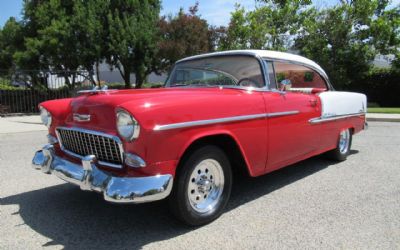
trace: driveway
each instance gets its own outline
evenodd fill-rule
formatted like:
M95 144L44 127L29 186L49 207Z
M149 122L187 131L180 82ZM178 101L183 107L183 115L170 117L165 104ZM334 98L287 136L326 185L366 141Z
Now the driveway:
M354 137L352 152L347 161L339 163L331 162L320 156L302 162L259 178L240 178L235 181L231 200L224 214L217 221L199 228L185 227L171 218L165 202L139 205L117 205L106 203L99 194L81 191L78 187L65 183L54 176L44 174L31 168L30 163L34 151L46 142L46 131L41 131L0 134L0 249L134 249L138 248L157 249L277 249L288 248L400 249L400 123L385 123L371 122L368 130Z

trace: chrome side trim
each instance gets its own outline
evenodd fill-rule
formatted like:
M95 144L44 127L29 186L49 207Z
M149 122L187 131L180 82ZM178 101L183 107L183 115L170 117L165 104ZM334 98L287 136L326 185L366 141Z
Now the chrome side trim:
M301 112L299 111L287 111L283 112L279 112L271 113L267 114L267 117L270 118L284 116L299 114Z
M63 145L60 134L59 135L58 129L75 131L80 132L106 137L111 139L117 142L120 152L122 163L124 160L124 151L122 142L118 136L116 136L96 131L79 128L73 127L57 127L55 131L62 151L72 156L82 160L84 156L74 153L66 149ZM123 168L122 164L115 164L107 162L101 161L97 162L101 165L106 166L114 168L119 168L119 169Z
M362 116L367 114L363 112L360 113L349 114L343 115L338 115L326 117L321 117L313 118L309 120L309 123L314 124L326 122L333 121L337 120L342 119L353 117Z
M270 118L297 114L300 112L298 111L286 111L284 112L266 113L249 115L229 117L223 118L212 119L206 120L202 120L186 122L170 124L162 125L157 125L152 129L155 131L161 131L175 129L192 127L197 126L209 125L214 124L234 122L241 121L258 119L265 118Z

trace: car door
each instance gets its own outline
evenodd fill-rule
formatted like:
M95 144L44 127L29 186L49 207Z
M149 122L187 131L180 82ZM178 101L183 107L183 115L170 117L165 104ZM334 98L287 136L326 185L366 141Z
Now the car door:
M303 66L287 62L268 62L268 71L270 82L270 88L275 88L275 90L264 92L264 98L268 115L268 156L266 168L270 171L292 163L307 157L312 152L317 150L320 138L319 126L310 123L309 120L320 116L321 112L319 99L309 88L313 86L318 86L321 77L310 69ZM307 81L307 76L309 79L312 74L314 83ZM296 89L296 91L291 91L291 88Z

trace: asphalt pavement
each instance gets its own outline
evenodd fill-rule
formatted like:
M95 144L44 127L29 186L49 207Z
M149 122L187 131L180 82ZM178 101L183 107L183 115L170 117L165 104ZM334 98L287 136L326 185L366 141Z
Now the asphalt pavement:
M65 183L54 176L44 174L31 168L30 163L34 152L46 142L46 131L10 133L0 133L0 249L161 249L318 249L400 249L400 123L389 123L371 122L368 130L354 137L352 150L347 162L336 163L319 156L259 178L242 178L235 180L232 196L225 213L215 222L199 228L185 227L171 217L164 201L150 204L134 205L117 205L106 203L98 193L80 191L78 187Z

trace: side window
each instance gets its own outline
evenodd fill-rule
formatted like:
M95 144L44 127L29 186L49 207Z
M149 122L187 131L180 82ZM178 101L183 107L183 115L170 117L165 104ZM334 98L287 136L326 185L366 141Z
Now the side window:
M276 76L276 80L278 85L278 89L282 90L293 91L301 91L312 88L316 88L327 89L326 81L316 72L312 69L304 66L290 63L278 62L274 62L274 67Z

